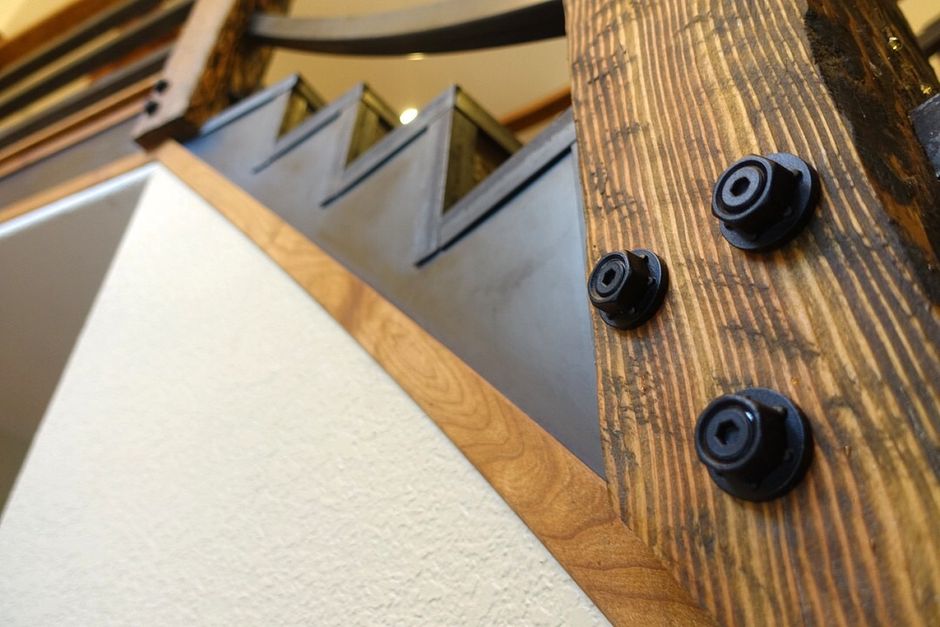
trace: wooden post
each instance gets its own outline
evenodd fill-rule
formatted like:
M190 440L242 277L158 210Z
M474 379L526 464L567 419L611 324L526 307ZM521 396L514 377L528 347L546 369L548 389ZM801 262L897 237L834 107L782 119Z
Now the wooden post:
M672 284L663 309L646 327L623 333L596 321L599 399L610 493L624 521L648 543L696 598L725 625L914 625L940 622L940 340L937 251L940 240L940 187L914 138L906 112L939 87L893 1L694 0L690 1L565 0L590 262L611 250L642 247L658 252L670 267ZM816 437L815 458L805 481L786 497L762 504L739 501L717 489L697 459L692 438L696 417L713 397L753 386L777 388L804 408ZM740 156L791 151L815 165L822 179L822 201L811 224L784 248L769 254L748 254L727 245L710 213L710 190L721 172Z
M240 97L248 95L259 85L270 56L268 49L252 44L243 36L253 13L257 10L272 12L285 12L290 0L198 0L164 69L163 80L157 83L133 136L143 145L154 145L167 138L183 139L194 135L202 123Z

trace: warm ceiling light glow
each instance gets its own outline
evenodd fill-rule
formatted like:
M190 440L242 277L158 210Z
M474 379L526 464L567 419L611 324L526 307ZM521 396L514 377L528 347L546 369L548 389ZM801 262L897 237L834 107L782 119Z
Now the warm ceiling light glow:
M411 53L413 54L408 54L406 58L411 61L419 61L424 59L425 55L422 53Z
M416 108L407 108L401 112L399 120L403 124L407 124L413 121L417 116L418 112Z

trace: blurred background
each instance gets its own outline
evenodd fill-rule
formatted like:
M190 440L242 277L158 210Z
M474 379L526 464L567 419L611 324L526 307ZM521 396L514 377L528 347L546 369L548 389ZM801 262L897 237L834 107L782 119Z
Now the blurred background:
M332 100L360 81L366 82L399 113L412 108L419 109L452 83L458 83L496 118L511 126L528 112L557 103L563 104L569 82L565 40L559 39L539 43L468 53L387 58L381 57L349 57L292 52L279 50L275 54L266 79L269 84L297 71L328 101ZM429 0L294 0L291 12L294 16L328 17L389 11L430 3ZM67 4L71 0L3 0L0 4L0 40L11 38ZM940 3L935 0L902 0L899 4L916 34L940 15ZM536 134L544 123L517 131L523 141ZM935 69L940 70L940 62L935 60Z

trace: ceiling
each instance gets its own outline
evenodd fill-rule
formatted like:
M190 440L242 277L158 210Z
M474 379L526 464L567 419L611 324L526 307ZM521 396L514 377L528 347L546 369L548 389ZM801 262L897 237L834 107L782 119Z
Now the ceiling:
M354 57L301 53L279 50L275 52L266 80L269 84L297 71L327 100L334 99L360 81L366 82L397 111L426 104L451 84L457 83L493 115L499 118L568 86L569 82L566 41L562 38L540 42L475 52L426 56L418 60L401 57ZM431 3L425 0L295 0L291 12L293 16L330 17L387 11Z

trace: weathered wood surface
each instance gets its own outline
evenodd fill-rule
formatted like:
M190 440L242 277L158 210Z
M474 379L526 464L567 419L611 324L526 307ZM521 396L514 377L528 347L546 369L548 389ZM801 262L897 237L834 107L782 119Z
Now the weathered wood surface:
M692 594L725 625L940 625L940 324L928 290L936 297L937 187L912 136L905 113L937 81L916 54L914 41L892 3L767 0L668 0L663 2L566 0L573 92L586 211L588 259L619 248L647 247L662 255L670 267L672 286L660 314L638 331L618 333L596 319L600 411L611 497L625 522L657 552ZM802 406L814 427L817 454L805 482L785 498L765 504L742 503L717 489L696 457L692 439L694 420L712 397L751 386L778 388ZM711 187L725 167L744 154L779 152L799 154L818 167L823 187L822 203L809 227L784 249L765 255L746 254L727 245L709 211Z
M148 115L142 117L134 132L138 141L145 145L155 145L167 137L182 139L194 135L201 124L236 100L253 92L259 85L270 56L270 50L250 43L244 35L250 18L255 11L286 12L290 0L197 0L165 67L161 87L151 94Z
M272 258L356 338L448 436L530 528L595 603L617 625L713 625L711 619L691 601L648 548L620 522L608 502L605 484L600 478L458 358L384 298L274 214L175 142L166 143L154 152L156 158L200 194Z

